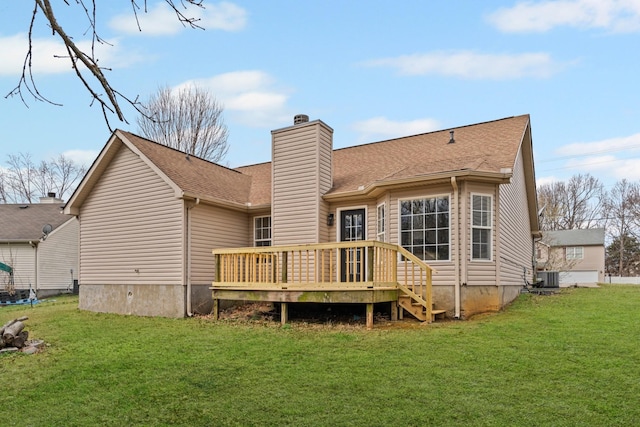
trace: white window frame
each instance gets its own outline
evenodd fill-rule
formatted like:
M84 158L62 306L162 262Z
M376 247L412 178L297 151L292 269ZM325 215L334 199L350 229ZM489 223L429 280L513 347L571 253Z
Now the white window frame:
M493 195L485 193L471 193L470 196L471 200L470 207L470 225L471 233L470 240L471 248L470 246L471 253L470 253L472 261L493 261L493 238L494 230L493 232L494 206L494 199ZM488 249L488 258L478 258L474 257L474 229L483 230L489 230ZM488 211L488 220L486 225L478 225L474 224L474 197L485 197L489 199L490 206ZM484 210L479 212L485 212Z
M376 214L377 214L376 219L376 234L377 240L382 242L386 242L386 225L387 217L386 202L377 205Z
M584 259L584 247L582 246L571 246L565 248L565 259L568 260L580 260ZM571 256L570 254L571 251Z
M452 241L451 237L452 229L451 225L452 223L452 197L450 193L441 193L443 194L421 195L410 197L398 198L398 209L397 213L398 223L398 245L404 247L402 244L402 203L408 201L432 199L445 198L448 200L448 223L447 227L448 231L447 238L448 251L447 255L447 259L424 259L424 255L422 258L423 261L431 263L450 262L452 261ZM437 247L444 245L436 243L436 254L437 252Z
M265 246L272 246L272 220L270 215L265 215L263 216L259 216L253 217L253 243L254 247ZM257 239L257 232L259 228L263 230L268 229L269 231L269 238L264 238ZM257 221L265 218L269 218L269 227L263 227L265 226L258 227ZM265 245L259 245L258 242L269 242Z

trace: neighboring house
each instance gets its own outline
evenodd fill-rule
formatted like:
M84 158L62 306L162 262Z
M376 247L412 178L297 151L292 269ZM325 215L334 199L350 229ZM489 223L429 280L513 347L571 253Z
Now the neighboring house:
M530 120L526 115L352 147L333 150L333 130L320 120L310 121L301 114L293 126L272 131L272 162L231 169L202 160L120 130L115 131L65 207L65 213L78 216L80 224L80 309L141 315L182 316L212 310L211 286L216 274L212 249L307 244L372 239L401 245L437 270L433 278L433 302L454 318L499 309L513 300L527 281L533 281L533 240L539 235Z
M65 203L51 192L48 197L42 197L39 204L0 204L0 262L13 267L15 289L34 289L38 297L56 294L73 290L73 282L78 276L78 240L79 224L75 217L63 214L62 209ZM0 271L1 291L6 284L6 278Z
M544 231L541 239L536 244L536 259L539 271L559 271L560 286L586 285L599 283L604 281L605 250L605 228L597 229L581 229L550 231Z

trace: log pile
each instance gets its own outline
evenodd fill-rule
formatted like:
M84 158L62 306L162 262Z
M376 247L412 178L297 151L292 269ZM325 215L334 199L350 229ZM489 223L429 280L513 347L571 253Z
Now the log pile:
M28 331L24 330L25 326L23 322L29 318L25 316L10 321L4 324L0 329L0 349L7 348L11 348L20 349L24 347L28 337Z

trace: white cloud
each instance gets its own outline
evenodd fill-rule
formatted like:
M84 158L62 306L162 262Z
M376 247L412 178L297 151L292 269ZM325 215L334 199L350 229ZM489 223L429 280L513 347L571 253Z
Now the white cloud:
M501 31L506 32L545 32L555 27L564 26L580 28L599 28L615 32L635 32L640 30L640 0L560 0L558 1L528 1L520 2L509 8L502 8L487 16L487 20Z
M149 36L172 35L191 27L180 22L174 10L165 2L159 2L148 8L146 13L142 10L138 12L136 22L136 15L131 11L113 17L108 25L113 29L126 34L139 34ZM188 6L182 9L183 5L178 2L179 10L188 18L195 18L197 25L205 29L212 30L235 31L243 29L246 25L246 10L230 2L221 2L217 4L205 3L203 8L194 6Z
M536 179L536 184L538 188L543 185L551 184L551 183L559 181L559 179L552 175L551 176L541 177Z
M409 121L393 121L383 117L376 117L366 120L357 122L352 125L352 129L360 134L359 141L369 141L379 139L387 139L416 134L434 131L440 129L440 125L436 120L428 118Z
M401 75L437 75L450 76L468 79L488 79L495 80L525 78L523 77L547 78L561 70L565 65L554 62L548 53L496 54L486 54L469 51L462 51L446 52L442 51L422 54L406 55L390 58L384 58L365 62L364 65L378 67L388 67L396 69Z
M556 151L557 154L565 156L576 156L585 153L589 153L593 154L629 150L637 151L640 150L640 132L629 136L612 138L591 142L582 142L569 144L558 148Z
M640 132L629 136L613 138L598 141L573 143L560 147L554 151L558 161L563 161L562 165L546 168L543 161L538 167L542 170L561 170L572 173L589 173L605 181L618 180L625 178L631 180L640 179L640 161L638 157L640 150ZM548 158L547 162L553 160Z
M99 154L99 151L93 150L68 150L62 153L65 157L73 161L77 164L85 166L89 168Z
M72 71L71 64L67 56L67 51L63 43L52 37L50 38L33 38L32 43L32 67L35 74L58 74ZM17 34L12 36L0 37L0 75L20 75L28 47L28 40L26 34ZM117 39L112 39L103 44L95 43L95 55L99 60L100 64L111 68L127 66L140 60L139 56L129 51L126 56L121 54ZM77 46L85 52L91 52L91 41L77 41Z
M267 73L257 70L248 70L221 74L210 78L189 80L178 85L175 89L193 84L208 89L224 106L225 114L229 114L239 121L250 126L271 126L275 123L279 123L290 119L290 114L286 114L286 105L288 98L287 91L277 87L275 80Z

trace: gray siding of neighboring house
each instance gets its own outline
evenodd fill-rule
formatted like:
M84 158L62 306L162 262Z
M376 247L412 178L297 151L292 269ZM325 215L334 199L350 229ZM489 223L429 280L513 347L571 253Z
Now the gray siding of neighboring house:
M321 122L315 121L272 132L273 143L272 150L272 241L274 245L317 243L328 236L326 221L328 207L321 196L331 188L331 150L332 130Z
M182 250L184 235L183 229L184 202L176 198L173 189L153 170L126 146L122 146L82 206L80 214L80 308L89 310L144 315L157 315L171 317L184 317L185 305L184 275Z
M12 267L14 272L14 284L16 289L29 289L30 285L35 290L36 282L36 250L28 243L12 243L0 245L0 261ZM3 285L8 281L9 275L0 271L0 284Z
M48 236L46 240L40 243L38 249L38 296L60 292L73 290L73 280L78 278L79 223L76 217L74 217L57 228Z
M499 191L499 201L498 205L499 213L499 239L500 261L499 278L501 286L512 286L515 290L510 290L508 296L506 289L503 303L507 303L517 296L519 289L525 285L525 280L531 282L533 278L533 270L532 261L534 256L533 249L533 240L531 232L531 224L528 209L522 153L521 149L515 163L511 183L501 185Z

